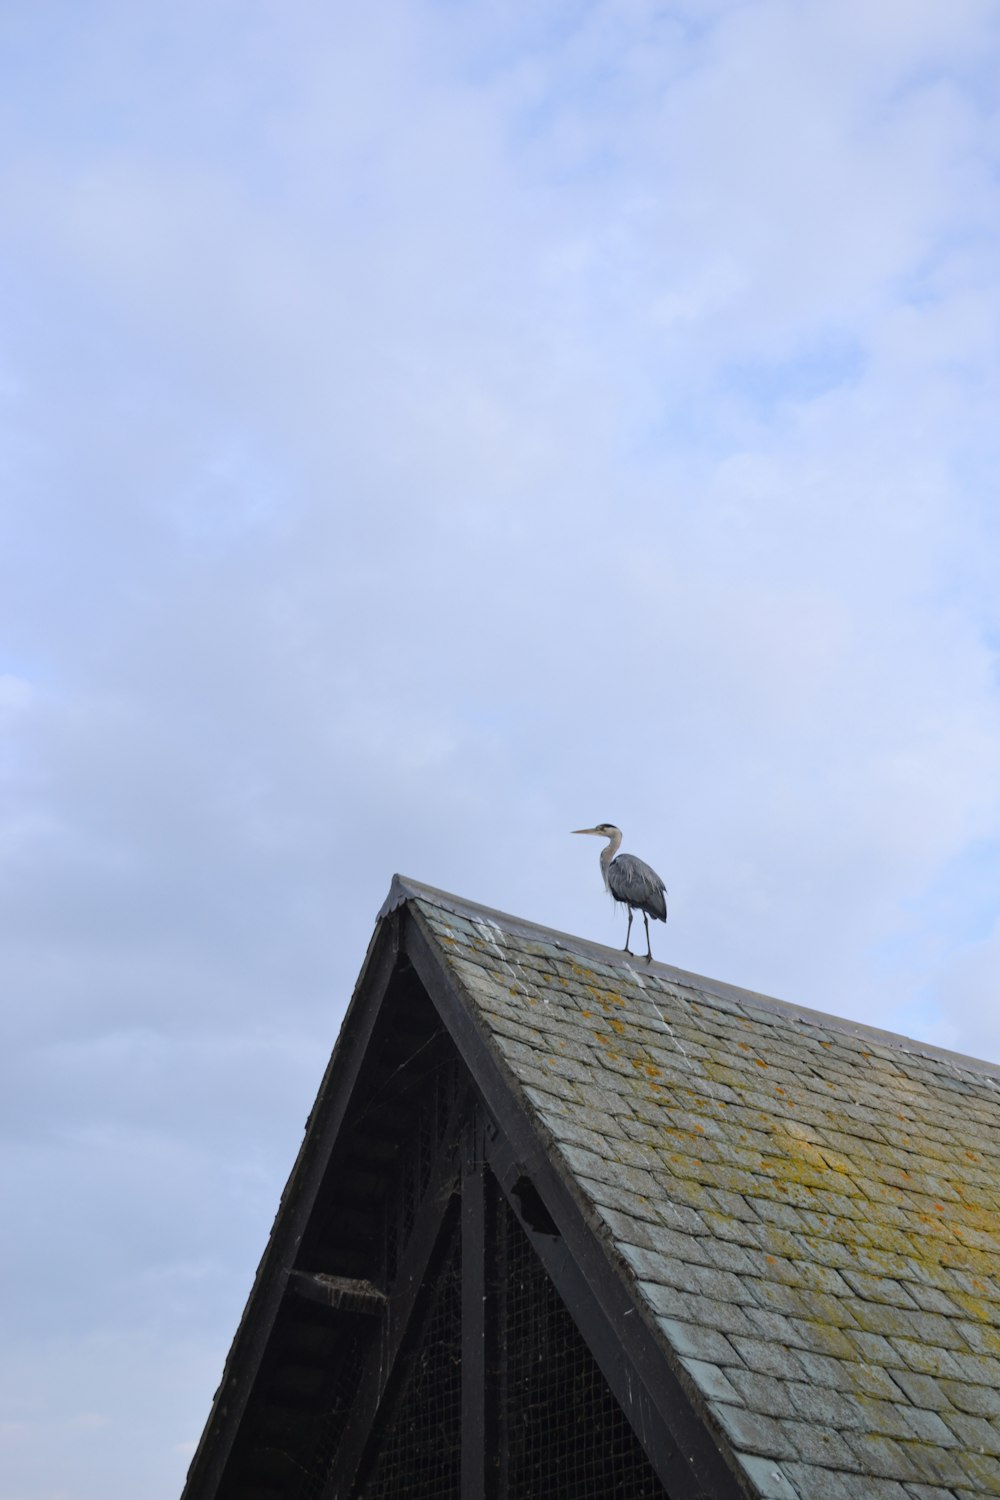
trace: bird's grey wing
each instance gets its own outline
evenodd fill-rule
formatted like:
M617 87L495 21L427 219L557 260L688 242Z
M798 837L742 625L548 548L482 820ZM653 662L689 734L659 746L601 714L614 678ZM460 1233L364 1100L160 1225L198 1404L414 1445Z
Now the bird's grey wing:
M622 854L612 861L608 874L608 883L612 894L616 900L645 911L656 919L666 921L667 914L664 883L652 868L639 858L629 854Z

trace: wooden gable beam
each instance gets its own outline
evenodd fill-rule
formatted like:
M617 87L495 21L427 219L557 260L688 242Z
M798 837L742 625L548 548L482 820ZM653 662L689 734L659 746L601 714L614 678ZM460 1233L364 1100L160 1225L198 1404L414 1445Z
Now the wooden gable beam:
M491 1257L495 1250L495 1211L487 1187L481 1111L477 1106L467 1124L463 1138L461 1198L462 1230L462 1327L461 1500L495 1500L498 1484L496 1457L497 1412L494 1383L497 1364L496 1319L492 1304Z
M405 1374L406 1356L417 1344L421 1316L431 1298L435 1273L447 1250L458 1212L459 1166L454 1142L451 1149L442 1150L416 1213L413 1228L388 1294L381 1328L369 1348L359 1386L337 1451L332 1473L322 1491L322 1500L347 1500L356 1490L376 1457L378 1431Z
M493 1141L487 1140L486 1156L506 1198L565 1303L671 1500L744 1500L747 1492L688 1394L589 1221L572 1188L544 1146L534 1124L507 1080L482 1028L462 996L418 913L409 905L403 908L402 945L470 1072L489 1116L497 1127Z
M289 1278L289 1290L308 1300L337 1311L380 1315L384 1312L387 1302L386 1294L369 1280L301 1271L291 1271Z

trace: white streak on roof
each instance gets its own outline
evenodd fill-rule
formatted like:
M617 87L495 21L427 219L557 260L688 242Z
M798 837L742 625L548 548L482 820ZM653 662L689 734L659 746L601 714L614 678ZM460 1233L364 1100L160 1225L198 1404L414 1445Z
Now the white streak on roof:
M641 977L635 970L632 965L626 962L625 966L651 1005L674 1046L683 1056L686 1066L691 1067L690 1059L683 1045L674 1033L655 1000L651 995L646 994L646 988Z
M523 995L530 996L534 989L526 983L523 969L516 959L512 965L505 950L497 939L505 937L504 930L497 922L487 919L473 919L473 924L480 935L496 956L502 968L510 979L514 988ZM549 1003L543 995L544 1003Z

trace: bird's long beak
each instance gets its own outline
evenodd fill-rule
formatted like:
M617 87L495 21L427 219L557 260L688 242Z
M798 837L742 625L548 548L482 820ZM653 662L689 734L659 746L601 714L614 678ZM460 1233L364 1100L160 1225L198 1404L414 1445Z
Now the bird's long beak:
M574 830L570 832L576 834L600 834L601 830L597 828L587 828L589 829Z

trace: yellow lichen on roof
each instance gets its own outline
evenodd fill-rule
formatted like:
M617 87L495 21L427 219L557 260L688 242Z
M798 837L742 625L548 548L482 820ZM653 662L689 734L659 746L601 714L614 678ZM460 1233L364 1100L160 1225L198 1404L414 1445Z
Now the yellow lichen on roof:
M632 1279L648 1316L686 1368L736 1448L761 1432L798 1454L786 1471L829 1475L832 1452L851 1483L914 1485L931 1477L944 1491L1000 1496L1000 1090L991 1070L735 992L611 954L575 957L564 938L492 923L487 942L473 920L449 912L445 956L537 1128ZM430 904L420 909L432 931L444 917ZM719 1399L718 1389L731 1389L739 1400Z

